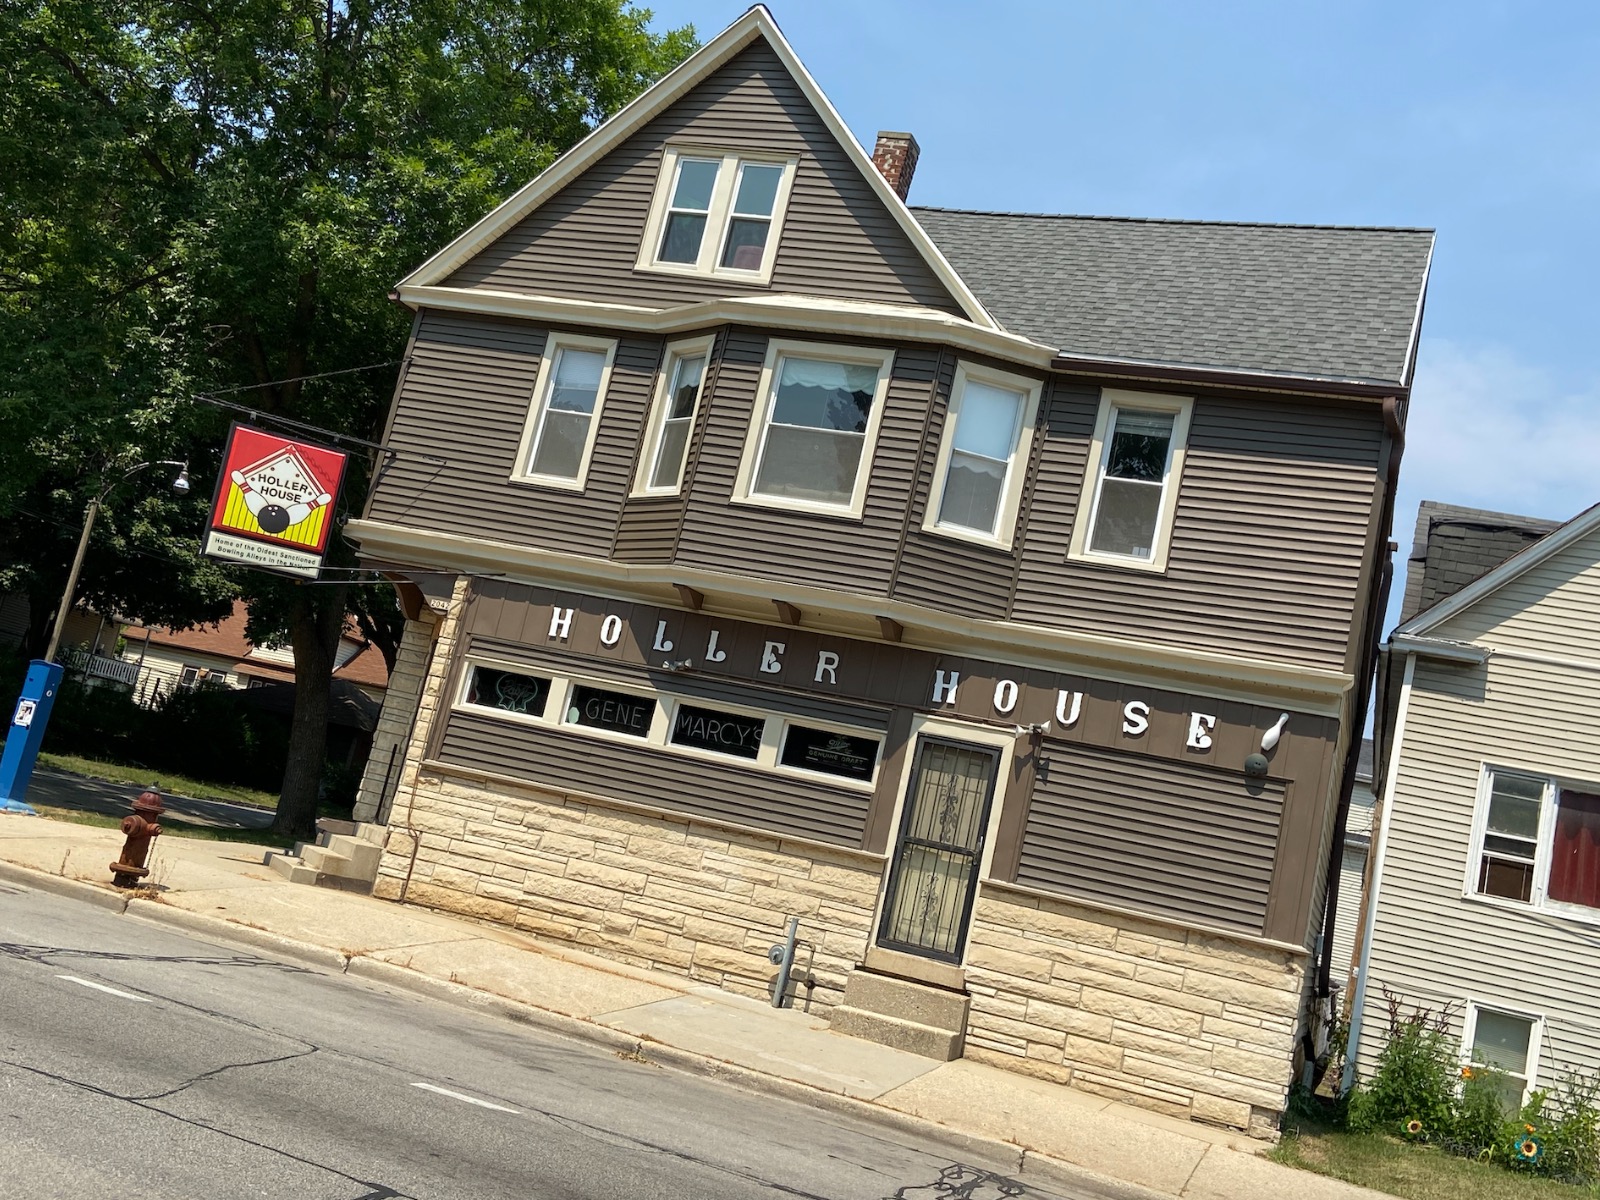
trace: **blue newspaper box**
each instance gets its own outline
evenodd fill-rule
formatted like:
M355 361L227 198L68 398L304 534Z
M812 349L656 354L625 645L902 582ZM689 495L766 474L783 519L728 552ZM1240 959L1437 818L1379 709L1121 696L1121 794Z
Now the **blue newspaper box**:
M37 756L60 685L64 670L60 664L35 659L30 663L20 697L9 721L3 754L0 758L0 811L32 813L32 809L24 803Z

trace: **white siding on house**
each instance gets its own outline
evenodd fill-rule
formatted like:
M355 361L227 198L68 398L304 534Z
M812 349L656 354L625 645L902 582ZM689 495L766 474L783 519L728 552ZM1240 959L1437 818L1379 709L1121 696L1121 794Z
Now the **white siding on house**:
M138 682L134 689L134 697L146 703L152 702L156 694L170 694L178 685L184 666L194 666L212 671L211 679L232 686L241 686L240 680L228 670L234 664L231 658L200 653L183 651L154 644L145 649L137 640L128 645L124 657L137 663L143 651L143 663Z
M1600 569L1600 533L1596 533L1432 631L1435 635L1489 646L1492 656L1484 666L1417 661L1396 779L1365 1002L1359 1068L1369 1077L1387 1024L1380 983L1411 999L1454 1005L1457 1031L1468 999L1485 1007L1538 1014L1545 1018L1537 1084L1549 1084L1564 1068L1600 1066L1600 910L1592 923L1512 903L1468 898L1467 887L1475 807L1484 765L1508 766L1600 786ZM1523 653L1560 657L1564 664L1523 657Z

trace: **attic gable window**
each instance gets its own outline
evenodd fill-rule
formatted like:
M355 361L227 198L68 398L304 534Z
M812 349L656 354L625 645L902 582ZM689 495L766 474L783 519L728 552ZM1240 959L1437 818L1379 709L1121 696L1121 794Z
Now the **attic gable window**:
M644 271L729 278L758 283L769 282L787 200L798 160L718 153L667 147L636 267Z

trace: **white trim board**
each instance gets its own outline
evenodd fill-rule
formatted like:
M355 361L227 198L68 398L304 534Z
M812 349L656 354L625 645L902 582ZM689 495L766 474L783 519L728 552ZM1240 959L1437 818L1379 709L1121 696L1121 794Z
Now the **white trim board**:
M682 97L759 37L767 42L845 152L923 259L973 323L988 330L1001 328L911 214L904 201L892 189L796 55L765 6L756 5L553 162L548 168L401 280L400 286L436 285Z

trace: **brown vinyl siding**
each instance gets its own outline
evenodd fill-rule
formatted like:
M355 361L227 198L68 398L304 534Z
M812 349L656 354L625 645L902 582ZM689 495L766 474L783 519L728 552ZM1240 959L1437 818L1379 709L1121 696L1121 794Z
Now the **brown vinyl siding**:
M445 286L483 288L653 306L675 305L724 296L778 292L925 306L959 314L959 306L822 121L769 46L760 42L743 51L450 276ZM634 270L665 143L671 141L730 152L789 153L799 159L769 287L725 279L653 274Z
M369 517L468 537L531 542L552 549L603 557L611 543L618 511L631 484L639 436L661 354L660 338L624 336L619 341L583 493L510 482L547 336L546 330L521 322L425 311L390 429L389 446L398 452L375 486Z
M1255 784L1235 773L1116 753L1077 744L1049 748L1048 765L1039 771L1023 836L1017 883L1086 899L1261 934L1265 928L1284 793L1281 782L1270 780Z
M1034 490L1012 617L1023 622L1339 669L1345 661L1383 438L1381 417L1376 407L1203 395L1195 399L1166 572L1157 574L1067 559L1099 398L1097 390L1057 382L1048 395L1047 433Z

